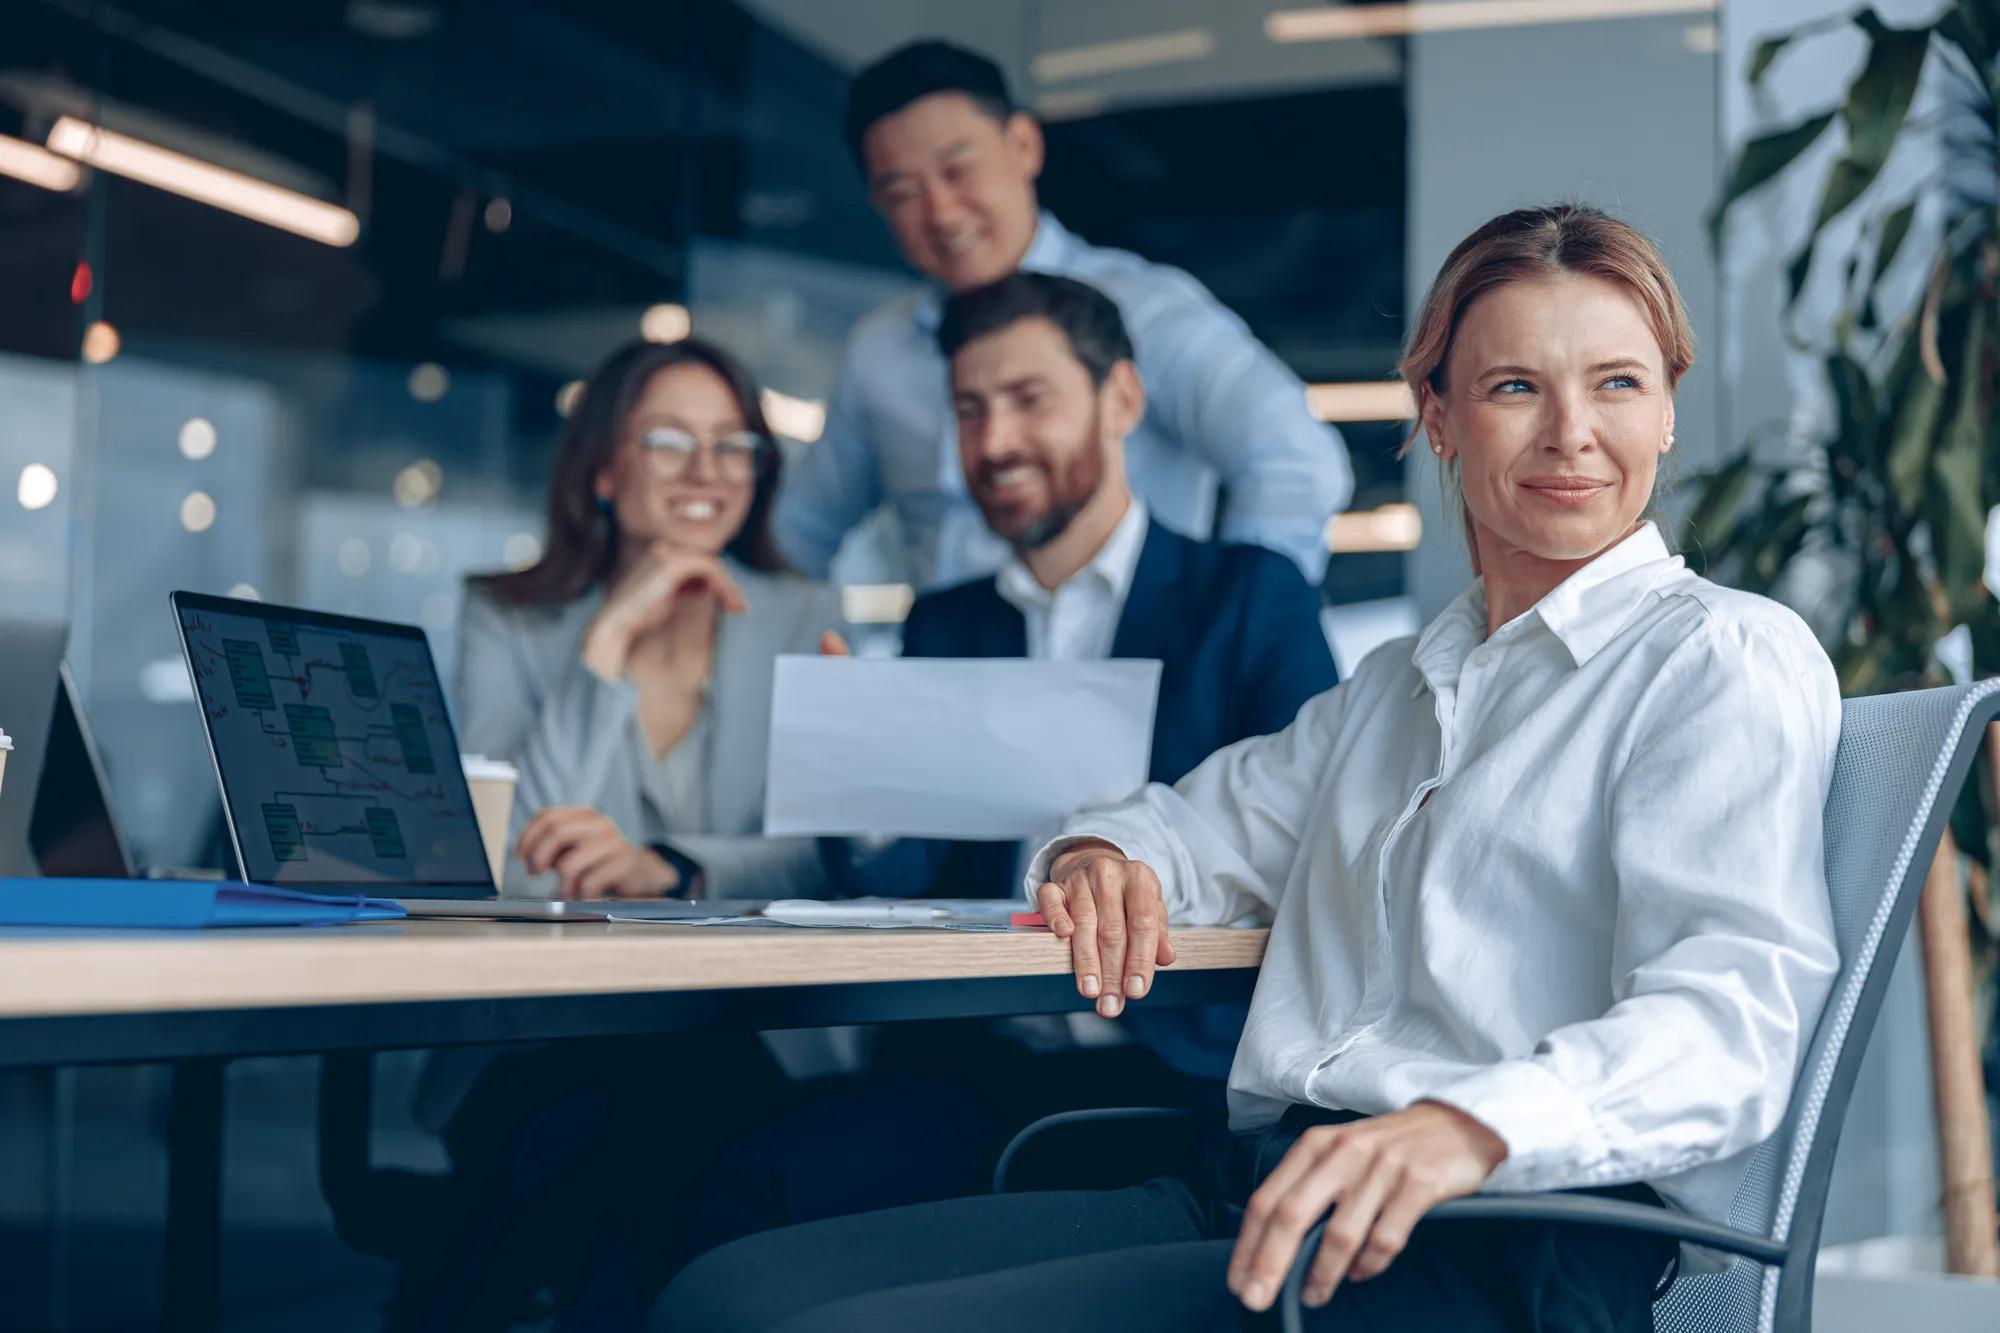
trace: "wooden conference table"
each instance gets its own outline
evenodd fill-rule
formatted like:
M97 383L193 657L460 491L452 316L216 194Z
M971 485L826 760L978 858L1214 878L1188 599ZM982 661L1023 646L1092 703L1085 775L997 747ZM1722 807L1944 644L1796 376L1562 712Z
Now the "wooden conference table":
M656 924L484 922L428 920L316 929L157 932L0 929L0 1068L153 1062L172 1063L164 1314L168 1328L214 1328L218 1322L222 1068L234 1056L328 1054L321 1104L353 1112L330 1155L365 1167L369 1054L376 1050L720 1029L750 1030L1081 1011L1065 944L1042 931L978 932L665 926ZM1245 999L1266 942L1264 930L1200 929L1174 932L1178 962L1160 972L1147 1007ZM322 1124L322 1161L329 1160L328 1126Z

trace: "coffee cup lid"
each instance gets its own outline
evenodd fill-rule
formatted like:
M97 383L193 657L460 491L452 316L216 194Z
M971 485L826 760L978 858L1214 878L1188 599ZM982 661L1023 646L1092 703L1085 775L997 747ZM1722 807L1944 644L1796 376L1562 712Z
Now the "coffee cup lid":
M518 781L518 770L512 763L477 754L462 755L462 765L466 776L471 779Z
M4 730L0 730L0 750L11 750L13 747L12 741L7 735Z

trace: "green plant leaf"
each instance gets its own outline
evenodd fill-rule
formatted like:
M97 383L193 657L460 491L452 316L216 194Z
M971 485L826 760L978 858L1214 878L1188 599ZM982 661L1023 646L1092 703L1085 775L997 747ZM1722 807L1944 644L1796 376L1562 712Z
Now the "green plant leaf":
M1876 393L1866 370L1848 353L1840 351L1825 358L1825 369L1835 400L1834 431L1830 448L1853 463L1855 471L1872 470L1879 464L1877 453L1880 436Z
M1962 783L1950 816L1951 831L1957 848L1983 865L1990 865L1990 849L1988 845L1989 822L1982 788L1988 787L1988 781L1973 780ZM1985 769L1983 753L1978 761L1978 768Z
M1719 246L1722 223L1727 210L1736 200L1777 176L1811 146L1831 124L1836 113L1828 111L1788 128L1750 140L1737 157L1722 195L1708 219L1711 243Z
M1842 654L1837 666L1839 689L1844 698L1880 692L1881 677L1888 649L1888 641L1879 636L1872 636L1863 643Z
M1938 19L1935 26L1939 36L1964 50L1976 69L1988 69L2000 54L2000 14L1991 0L1958 0L1957 4Z
M1887 215L1878 234L1872 274L1877 281L1889 269L1909 232L1918 205L1913 200Z
M1905 30L1884 28L1868 9L1857 20L1874 38L1868 63L1852 85L1840 113L1848 136L1848 152L1833 164L1823 185L1809 243L1787 271L1787 309L1794 305L1810 271L1814 253L1827 223L1854 204L1877 179L1906 117L1929 42L1929 29Z
M1683 524L1679 545L1688 554L1691 566L1700 561L1699 572L1726 550L1737 522L1737 514L1752 477L1754 461L1749 451L1745 451L1733 460L1699 478L1701 491Z
M1784 308L1789 311L1796 303L1804 285L1809 276L1817 253L1818 227L1787 266L1785 276L1785 293Z
M1888 492L1901 515L1914 515L1923 501L1924 480L1934 446L1934 439L1948 389L1932 380L1915 352L1915 333L1910 334L1892 367L1892 376L1880 386L1883 400L1896 403L1885 452Z
M1837 160L1829 171L1823 187L1813 226L1815 241L1826 223L1853 204L1873 182L1880 170L1880 162L1865 162L1850 156Z
M1760 84L1770 67L1783 50L1797 38L1798 33L1788 33L1766 39L1758 43L1753 49L1746 76L1747 82L1753 86Z
M1808 494L1779 499L1777 487L1767 492L1765 512L1759 516L1756 549L1744 560L1744 575L1738 586L1767 596L1801 550L1803 539L1809 530L1807 514L1814 497Z
M1931 490L1929 511L1933 553L1948 608L1956 621L1977 612L1992 596L1984 587L1986 505L1982 496L1985 456L1989 438L1990 390L1985 373L1992 357L1992 327L1984 304L1974 304L1956 377L1957 403L1932 455L1930 469Z
M1882 24L1871 9L1863 9L1855 19L1871 39L1870 53L1861 73L1850 86L1841 114L1848 136L1848 158L1877 170L1887 157L1904 123L1931 40L1931 26L1897 30Z

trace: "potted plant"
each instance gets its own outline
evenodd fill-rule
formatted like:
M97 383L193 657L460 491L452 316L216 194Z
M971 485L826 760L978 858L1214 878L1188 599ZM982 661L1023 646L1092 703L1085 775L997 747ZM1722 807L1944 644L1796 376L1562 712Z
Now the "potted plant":
M1764 41L1753 52L1747 75L1756 86L1793 45L1851 25L1868 43L1864 65L1836 104L1743 146L1710 222L1718 244L1732 203L1793 169L1807 150L1833 134L1844 135L1844 148L1826 170L1809 233L1786 272L1788 336L1801 353L1819 360L1831 392L1833 419L1819 439L1768 458L1753 446L1700 479L1681 541L1692 566L1733 585L1787 597L1821 632L1847 694L1865 694L2000 673L2000 600L1986 582L1989 518L2000 505L2000 421L1994 414L2000 331L2000 0L1954 0L1929 24L1891 28L1870 7ZM1951 825L1961 868L1967 901L1942 929L1970 939L1972 981L1985 1022L1986 1125L2000 1121L2000 1000L1994 981L2000 934L1994 775L1989 747L1980 780L1967 784ZM1914 185L1897 191L1882 173L1893 149L1919 135L1930 167ZM1832 316L1797 319L1800 294L1813 274L1839 294ZM1927 893L1927 951L1939 928ZM1921 82L1926 90L1921 113L1911 115Z

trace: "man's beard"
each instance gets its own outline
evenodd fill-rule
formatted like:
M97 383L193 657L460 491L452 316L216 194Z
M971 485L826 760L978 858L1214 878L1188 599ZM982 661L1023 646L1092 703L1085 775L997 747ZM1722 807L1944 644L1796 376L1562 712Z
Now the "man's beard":
M1066 468L1051 477L1052 499L1049 508L1008 540L1016 550L1023 553L1041 549L1059 538L1095 495L1103 480L1103 452L1100 434L1093 428L1090 444L1078 452Z

